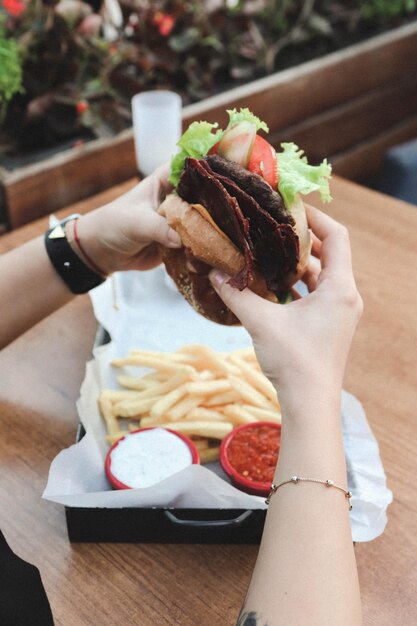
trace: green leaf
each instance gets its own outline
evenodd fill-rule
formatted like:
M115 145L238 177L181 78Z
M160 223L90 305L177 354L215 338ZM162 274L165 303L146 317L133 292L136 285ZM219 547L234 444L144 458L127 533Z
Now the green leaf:
M241 108L239 112L236 111L236 109L226 110L229 115L229 121L228 128L239 122L244 121L252 123L256 125L257 131L262 130L268 133L269 129L266 123L262 121L256 116L247 108Z
M190 49L194 45L200 40L200 32L198 28L194 27L190 27L178 35L174 35L169 38L169 45L173 51L178 52L183 52Z
M332 199L329 188L329 180L331 177L331 166L326 159L319 165L315 166L309 165L303 150L299 149L297 145L293 143L285 143L281 144L283 151L277 153L279 186L278 187L279 191L284 200L286 207L290 210L298 194L308 194L315 191L319 191L322 202L328 202Z
M221 138L223 131L219 129L213 132L219 125L201 121L192 123L182 136L178 143L180 150L173 158L171 162L171 168L169 180L171 184L175 187L177 186L184 164L186 158L191 157L199 159L206 156L211 147Z
M16 40L12 39L7 39L3 36L3 32L0 32L0 125L2 124L6 115L8 103L11 101L14 95L23 91L22 83L23 77L21 59Z

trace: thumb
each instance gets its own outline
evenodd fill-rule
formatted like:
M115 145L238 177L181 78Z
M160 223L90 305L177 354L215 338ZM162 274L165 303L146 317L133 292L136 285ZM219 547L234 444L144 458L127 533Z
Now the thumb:
M229 282L230 277L223 273L217 270L212 270L209 275L209 279L215 290L227 307L233 312L250 334L255 331L259 321L262 317L262 308L271 305L270 303L247 288L241 291L231 286Z
M169 226L166 219L153 210L144 210L140 215L140 222L139 219L136 226L140 233L140 237L142 241L157 242L169 248L177 248L181 247L181 240L177 232Z

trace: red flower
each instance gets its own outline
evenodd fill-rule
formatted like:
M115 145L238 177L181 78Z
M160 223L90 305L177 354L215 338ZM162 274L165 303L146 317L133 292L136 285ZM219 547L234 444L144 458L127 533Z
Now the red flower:
M18 17L25 9L26 8L25 3L20 0L2 0L3 8L10 14L16 17Z
M173 29L175 24L175 18L169 14L158 11L153 17L152 22L157 26L159 31L162 36L167 37L169 36Z
M81 100L76 103L76 110L79 115L82 115L89 107L89 106L88 102Z

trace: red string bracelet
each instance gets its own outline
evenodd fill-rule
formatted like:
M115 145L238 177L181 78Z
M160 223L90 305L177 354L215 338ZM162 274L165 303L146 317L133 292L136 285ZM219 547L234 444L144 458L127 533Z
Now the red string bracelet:
M82 254L85 258L93 270L98 274L104 277L108 274L99 268L86 252L83 247L80 241L77 231L77 227L78 217L74 222L74 239Z

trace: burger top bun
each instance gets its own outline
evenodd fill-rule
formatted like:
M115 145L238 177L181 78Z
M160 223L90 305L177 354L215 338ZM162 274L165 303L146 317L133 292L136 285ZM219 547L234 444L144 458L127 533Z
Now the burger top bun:
M160 206L158 212L167 218L168 223L180 236L184 247L179 249L161 248L162 257L168 273L174 281L179 291L193 307L196 311L212 321L227 325L234 325L240 323L234 314L226 307L213 288L207 277L212 267L234 277L244 266L244 256L225 234L220 230L204 207L199 204L189 204L174 194L169 194ZM273 302L278 302L275 294L268 290L265 280L255 271L253 281L249 286L252 291Z

